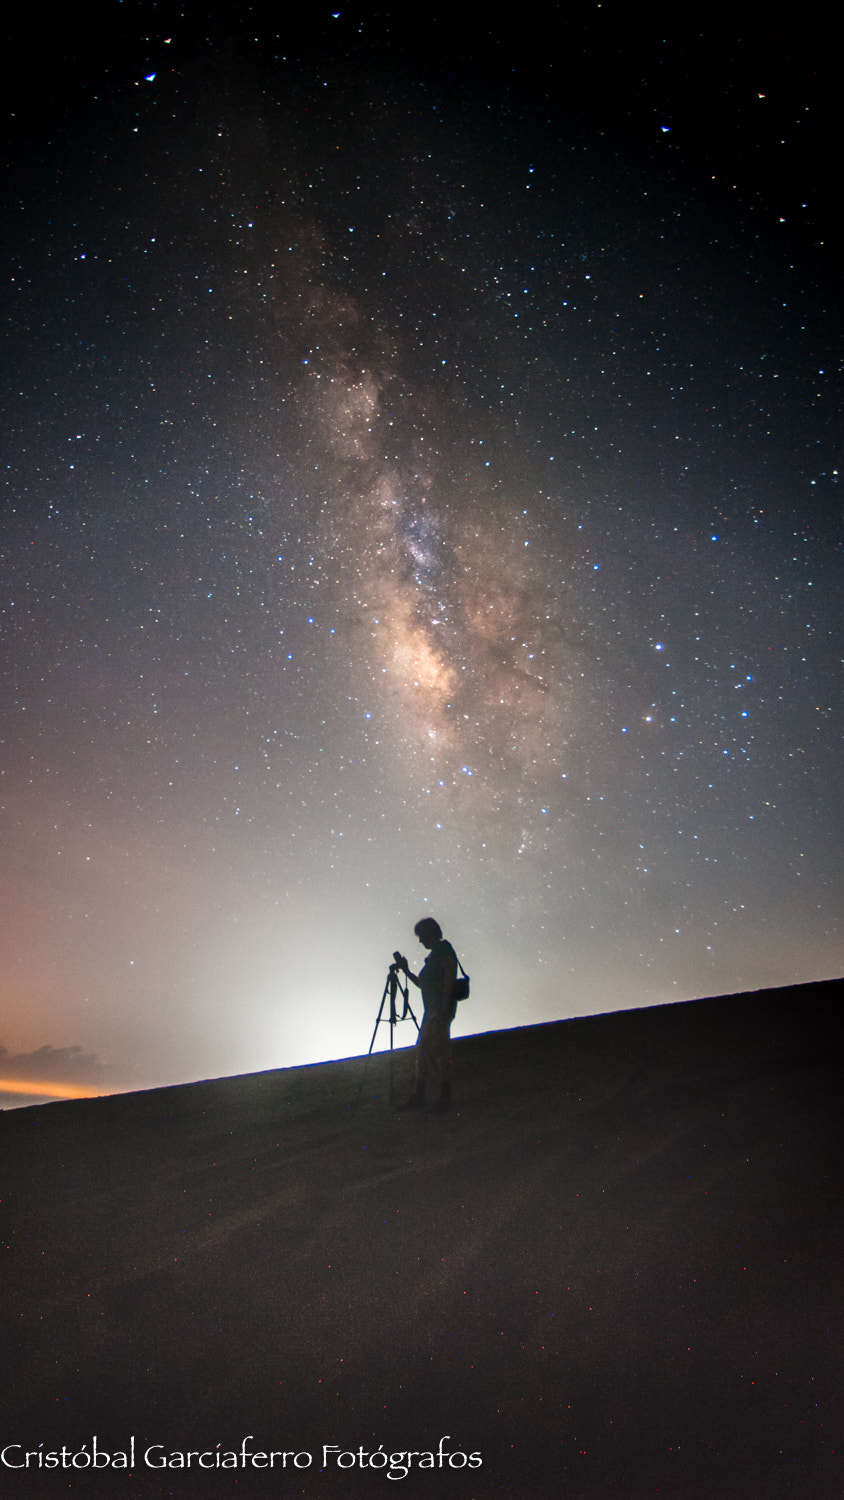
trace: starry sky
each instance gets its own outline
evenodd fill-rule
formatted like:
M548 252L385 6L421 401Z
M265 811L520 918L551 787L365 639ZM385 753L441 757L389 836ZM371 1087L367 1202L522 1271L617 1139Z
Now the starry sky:
M841 244L827 162L837 130L832 37L746 16L640 17L623 5L527 6L494 23L484 8L350 5L290 17L281 7L107 3L64 18L50 36L33 16L5 96L0 804L0 1104L11 1105L297 1064L367 1051L393 949L421 961L414 921L435 914L473 979L454 1034L835 976L842 972L839 718Z

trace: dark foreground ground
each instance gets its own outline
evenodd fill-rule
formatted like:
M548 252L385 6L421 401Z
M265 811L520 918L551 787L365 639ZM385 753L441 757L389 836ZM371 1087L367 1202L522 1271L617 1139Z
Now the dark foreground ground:
M86 1101L17 1110L1 1116L4 1405L0 1414L0 1496L432 1496L484 1500L505 1495L569 1500L839 1500L842 1497L841 983L713 999L471 1037L455 1044L458 1107L451 1115L401 1115L389 1107L385 1056ZM283 1470L241 1465L241 1449L298 1454ZM135 1467L81 1468L94 1444L115 1461L135 1442ZM78 1466L11 1468L27 1451ZM410 1449L412 1468L376 1465ZM397 1080L410 1071L407 1053L396 1055Z

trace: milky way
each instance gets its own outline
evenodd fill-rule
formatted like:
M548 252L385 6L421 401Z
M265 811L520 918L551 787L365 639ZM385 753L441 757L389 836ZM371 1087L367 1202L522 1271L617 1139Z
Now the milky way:
M426 909L438 917L474 977L457 1032L835 975L842 969L837 811L840 324L834 253L820 224L806 66L766 92L772 55L723 66L711 135L703 128L691 32L673 35L675 73L664 73L657 33L600 47L579 31L567 62L518 45L510 72L490 32L478 58L437 62L436 23L416 43L386 11L373 12L367 41L363 11L288 38L227 15L192 33L177 16L111 35L119 63L62 82L51 114L20 89L8 136L3 649L3 1077L72 1086L124 1088L365 1051L390 956Z

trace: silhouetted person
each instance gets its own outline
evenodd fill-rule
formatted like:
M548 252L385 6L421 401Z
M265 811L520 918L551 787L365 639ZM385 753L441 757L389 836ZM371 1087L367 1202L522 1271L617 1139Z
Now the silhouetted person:
M420 942L429 950L427 959L418 975L412 973L403 957L400 965L409 979L422 991L424 1012L416 1044L416 1079L414 1091L401 1109L423 1108L425 1101L427 1080L432 1067L440 1079L439 1109L448 1109L451 1104L452 1071L450 1049L450 1026L456 1011L454 991L457 974L457 956L451 944L444 938L438 922L429 916L416 923L414 931Z

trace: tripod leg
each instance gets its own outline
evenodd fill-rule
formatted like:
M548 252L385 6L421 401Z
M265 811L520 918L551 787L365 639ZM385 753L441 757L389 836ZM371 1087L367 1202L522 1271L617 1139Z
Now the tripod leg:
M394 1027L409 1015L414 1022L418 1034L419 1024L409 1004L407 983L402 984L395 971L395 966L391 966L385 985L367 1055L371 1055L375 1044L378 1028L382 1021L386 1021L390 1028L389 1090L390 1104L392 1104L394 1094L393 1071ZM397 1015L396 1002L397 991L401 991L404 999L404 1010L401 1016ZM362 1075L355 1101L359 1100L363 1085ZM384 1007L389 997L389 1013L384 1015Z
M372 1037L368 1051L368 1055L371 1055L377 1032L378 1027L382 1020L382 1016L384 1005L389 993L390 987L390 977L388 977L382 997Z

